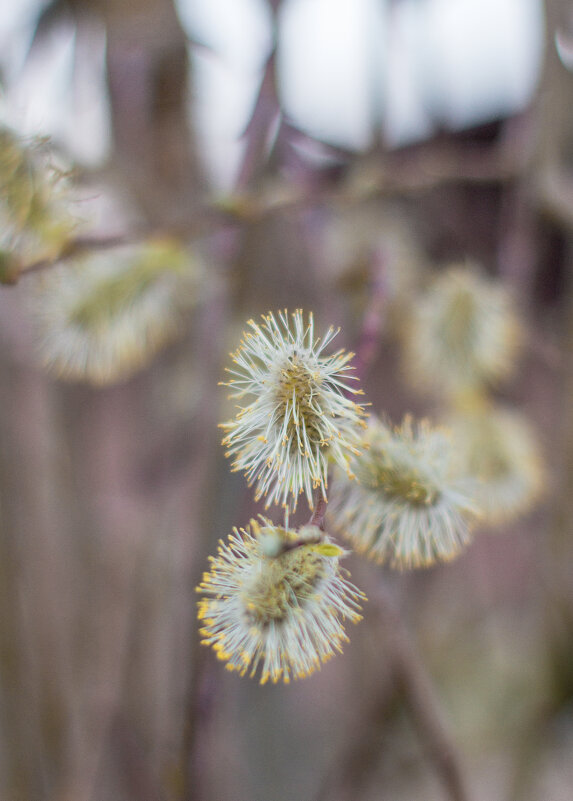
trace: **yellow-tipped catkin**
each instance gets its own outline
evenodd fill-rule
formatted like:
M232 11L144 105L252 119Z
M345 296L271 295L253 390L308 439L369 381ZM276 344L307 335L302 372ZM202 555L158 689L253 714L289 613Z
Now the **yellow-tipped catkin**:
M143 244L120 248L110 252L94 254L80 261L48 270L37 277L34 300L40 353L45 366L61 378L104 384L124 379L148 363L161 347L178 333L187 313L197 302L202 271L196 259L177 243L163 239Z
M527 512L539 497L543 484L544 471L538 444L531 424L520 412L485 402L480 405L473 404L464 414L461 410L447 419L456 443L456 466L460 474L470 477L476 481L476 498L482 512L483 522L494 524L510 521Z
M458 394L470 392L507 377L513 369L519 338L519 327L510 296L501 283L485 277L474 266L456 266L439 275L425 294L414 306L405 326L405 345L404 354L406 371L413 385L427 389L432 389L443 396L454 397Z
M338 471L333 481L328 516L330 523L350 541L355 549L378 563L387 563L400 569L429 566L437 561L447 561L456 556L470 540L470 528L477 511L472 492L472 481L458 479L453 471L452 441L445 430L433 427L426 421L415 423L407 417L401 426L393 430L371 415L365 438L363 452L350 464L357 480L352 481Z
M23 264L45 259L49 260L58 255L76 227L76 223L69 211L68 183L65 179L63 170L57 168L46 141L36 140L26 143L13 132L4 127L0 129L0 249L17 253L19 262Z
M325 268L338 285L351 293L356 290L371 291L372 276L377 273L383 286L384 297L391 309L393 303L401 301L411 295L419 281L424 265L424 260L414 232L405 217L400 211L378 201L349 205L333 210L324 227L323 242Z
M232 356L234 367L228 370L231 377L227 384L233 391L231 397L242 402L234 419L220 425L226 433L223 442L227 449L227 456L233 457L232 469L244 471L249 484L255 484L257 499L266 495L266 506L276 502L295 509L299 494L303 492L312 507L314 489L326 496L328 464L332 461L346 468L352 455L356 453L363 425L364 409L347 396L360 392L352 389L349 362L353 354L340 350L329 356L323 353L337 332L330 327L322 339L315 337L312 313L305 322L302 310L289 315L286 311L278 313L278 319L271 313L264 316L261 324L249 320L251 331L246 332L239 348Z
M217 556L211 559L211 567L196 590L204 596L198 603L202 642L213 647L228 669L253 676L259 673L261 683L302 678L311 674L333 655L347 639L343 625L345 618L355 622L361 619L360 602L364 600L363 594L347 580L338 562L345 552L313 526L294 531L276 526L264 517L259 522L252 520L246 529L235 530L226 543L220 542Z

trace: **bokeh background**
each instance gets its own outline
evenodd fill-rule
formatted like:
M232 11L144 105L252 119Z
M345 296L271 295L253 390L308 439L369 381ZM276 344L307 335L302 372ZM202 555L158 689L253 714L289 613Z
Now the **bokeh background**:
M270 801L466 799L477 801L570 801L573 794L573 291L571 264L573 220L573 7L565 0L71 0L25 0L0 7L1 116L26 139L47 135L57 156L74 167L75 212L96 249L114 259L114 246L166 234L179 238L202 266L204 286L174 340L143 368L105 387L61 380L42 369L34 320L33 274L0 288L0 797L8 801ZM216 425L232 413L220 380L247 318L283 307L313 309L320 327L341 325L340 344L361 353L364 393L374 409L398 424L405 413L439 418L440 402L410 387L405 377L400 327L428 282L445 264L477 261L514 296L526 333L514 377L496 390L497 399L524 412L534 428L546 466L545 493L527 514L502 528L478 530L471 546L453 563L413 573L395 573L350 556L352 578L373 600L343 653L312 677L290 686L264 686L228 673L198 641L194 589L218 540L259 511L241 476L230 474ZM407 692L403 663L415 664L451 752L434 741ZM461 767L463 788L448 783L448 758ZM390 617L375 611L380 591L393 600ZM39 261L30 272L52 269Z

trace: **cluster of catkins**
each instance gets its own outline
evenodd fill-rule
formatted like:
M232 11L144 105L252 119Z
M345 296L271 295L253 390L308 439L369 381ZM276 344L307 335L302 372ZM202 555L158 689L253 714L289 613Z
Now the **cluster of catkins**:
M40 358L45 367L60 378L86 381L99 385L122 380L149 363L158 350L177 335L202 296L202 289L207 281L200 258L172 237L158 236L133 243L117 244L99 251L96 238L90 235L94 249L81 247L82 229L88 221L90 202L73 197L69 172L58 166L48 142L41 140L25 140L0 123L0 283L16 283L22 275L30 271L31 304Z
M311 511L328 504L328 528L374 561L402 569L420 567L453 558L469 542L474 521L495 524L525 512L541 490L542 472L534 438L525 417L492 401L491 387L510 373L521 334L505 288L467 265L440 272L422 298L416 298L404 316L404 361L413 384L434 391L446 411L442 428L407 418L396 429L366 410L350 362L353 354L329 349L337 331L315 336L312 314L280 312L252 322L233 358L228 384L239 409L234 419L223 424L227 453L255 490L255 498L284 509L284 526L261 516L223 542L198 590L202 637L232 669L275 682L309 675L342 646L345 621L359 621L363 597L339 563L346 553L323 529L323 514L313 514L309 524L294 531L287 522L302 494ZM208 283L200 258L177 241L160 238L114 248L113 253L72 253L79 220L70 218L67 176L52 163L49 151L42 142L24 142L8 129L0 127L0 283L14 282L35 262L53 265L37 275L33 294L39 345L44 364L61 377L102 384L124 378L148 362L161 346L176 334ZM370 234L370 224L360 209L358 220L366 220L366 232L360 233L354 218L335 243L333 255L345 256L340 244ZM400 232L395 220L390 221L389 232ZM394 273L412 278L412 269Z
M412 383L434 393L441 401L444 420L455 443L455 470L476 483L472 491L480 513L481 524L492 525L509 521L526 512L537 499L543 484L543 471L534 434L526 417L517 410L496 401L491 390L512 373L523 334L513 307L511 297L501 283L485 277L474 264L454 265L439 275L408 318L405 347L405 360Z
M459 408L466 402L473 417L454 420L456 432L407 418L395 429L365 410L350 363L353 354L340 350L328 355L328 347L337 332L330 328L322 338L315 335L312 313L306 317L301 310L265 315L259 324L253 320L233 358L228 385L239 409L234 419L222 424L227 455L233 459L232 469L244 472L258 499L266 497L266 508L278 503L286 513L284 527L262 516L221 543L198 589L202 642L212 646L229 669L274 682L307 676L342 647L345 620L358 621L364 596L349 580L339 561L348 553L332 541L321 525L309 524L295 531L288 526L288 516L303 494L310 509L328 501L328 531L335 531L372 560L400 568L422 567L453 558L470 540L472 524L484 513L480 500L491 495L489 483L496 480L507 488L505 514L525 505L510 484L527 483L530 497L537 483L518 474L524 470L517 453L527 436L498 419L510 413L492 412L477 402L479 384L502 374L513 354L513 316L504 305L506 295L471 273L447 272L419 305L408 336L407 356L426 379L449 383ZM478 409L492 429L487 446L488 458L479 461L485 433L481 428L471 437Z
M0 125L0 283L11 283L17 280L22 264L44 259L49 260L57 255L73 228L73 222L65 211L65 198L66 176L54 163L51 152L42 140L34 140L26 145L12 130Z

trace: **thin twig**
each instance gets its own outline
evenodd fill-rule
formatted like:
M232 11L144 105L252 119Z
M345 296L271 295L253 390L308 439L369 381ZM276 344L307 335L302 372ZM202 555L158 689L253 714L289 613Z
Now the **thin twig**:
M374 698L369 698L368 707L362 711L352 734L347 739L343 751L337 755L331 769L325 777L313 801L330 801L332 797L355 799L380 760L382 739L401 703L407 705L415 726L447 794L448 801L469 801L470 795L462 769L460 757L447 728L441 706L426 670L412 642L408 631L395 604L386 590L378 589L370 595L370 612L376 625L382 628L382 647L387 658L380 675L379 685Z
M19 267L9 285L16 284L20 278L41 272L60 264L86 254L90 254L143 243L161 238L187 242L221 230L230 222L241 221L246 217L238 204L236 208L215 203L205 205L187 224L164 225L156 226L148 225L110 234L83 234L72 238L65 242L58 253L48 258L43 258Z
M395 681L401 689L421 738L425 743L436 771L451 801L469 801L470 797L459 754L448 730L443 710L430 678L412 642L410 635L395 604L386 589L379 589L371 599L373 608L384 630L384 645L390 655Z
M326 513L327 501L321 491L317 491L315 500L314 509L308 524L318 527L322 531L324 531L324 518Z
M306 186L294 187L281 199L265 199L264 190L245 193L245 189L260 160L261 151L273 121L281 111L276 99L274 49L268 59L259 95L246 131L247 149L237 182L236 194L223 201L204 204L187 223L173 226L147 227L109 235L82 235L68 241L55 256L38 260L19 268L4 285L8 287L16 284L20 278L43 271L80 255L142 242L160 236L171 237L187 241L213 233L229 223L244 223L263 219L269 212L327 202L335 204L359 203L374 197L405 197L449 184L480 183L503 183L518 174L516 160L506 153L498 150L485 153L470 151L466 148L445 148L441 145L429 145L422 150L409 152L407 159L402 153L386 153L384 168L377 169L376 165L370 170L368 184L357 186L343 184L333 189L329 184L309 197Z
M362 795L362 789L366 787L379 762L383 747L384 735L399 708L400 700L395 683L388 680L388 676L383 676L375 698L369 698L367 707L362 710L346 739L347 745L344 752L336 755L332 767L324 778L312 801L327 801L347 799L353 801Z

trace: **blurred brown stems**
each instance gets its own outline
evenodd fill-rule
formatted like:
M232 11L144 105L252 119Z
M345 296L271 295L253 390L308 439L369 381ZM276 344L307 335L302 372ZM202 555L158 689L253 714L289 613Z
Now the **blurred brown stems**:
M450 801L470 801L471 797L462 766L461 758L447 725L440 701L397 607L388 590L379 585L369 596L368 615L380 633L380 646L389 662L389 672L378 691L376 698L365 713L366 719L361 719L354 736L348 738L346 749L336 758L331 774L327 775L314 801L327 801L337 787L345 788L349 799L357 799L357 785L364 780L364 770L371 770L379 759L380 732L384 729L397 696L402 698L409 711L420 740Z

